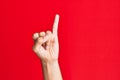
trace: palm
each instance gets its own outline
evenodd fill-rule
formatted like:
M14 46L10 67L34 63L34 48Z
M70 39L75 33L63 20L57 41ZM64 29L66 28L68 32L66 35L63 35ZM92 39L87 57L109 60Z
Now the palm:
M51 61L49 60L54 60L58 59L58 43L55 43L54 40L50 39L49 42L49 44L51 45L47 46L46 45L48 41L46 41L46 42L41 45L43 46L39 45L39 46L37 54L42 60ZM48 49L46 48L49 47Z

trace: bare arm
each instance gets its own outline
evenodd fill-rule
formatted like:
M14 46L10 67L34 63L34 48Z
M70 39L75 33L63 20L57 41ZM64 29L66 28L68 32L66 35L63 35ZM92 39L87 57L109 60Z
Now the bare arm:
M62 80L62 76L60 70L58 61L59 51L59 46L57 32L58 29L59 15L57 15L56 14L55 19L53 26L53 30L51 33L51 31L36 33L33 35L33 38L35 43L33 47L33 50L41 60L42 61L42 65L44 77L44 80Z
M41 65L43 66L44 78L46 80L62 80L62 78L59 66L58 62L56 62L58 61L54 62L51 64L47 63Z

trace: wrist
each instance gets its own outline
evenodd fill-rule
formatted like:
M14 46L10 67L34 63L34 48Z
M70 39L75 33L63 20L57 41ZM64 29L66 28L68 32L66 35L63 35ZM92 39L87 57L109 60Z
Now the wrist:
M42 65L44 66L49 65L53 65L58 64L58 60L53 60L55 61L42 61Z
M42 66L44 75L44 80L62 80L61 74L58 62L58 60L50 62L42 62Z

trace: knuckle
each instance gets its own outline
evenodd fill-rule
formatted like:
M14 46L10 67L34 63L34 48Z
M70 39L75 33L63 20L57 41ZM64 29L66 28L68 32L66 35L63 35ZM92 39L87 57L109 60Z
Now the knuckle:
M33 35L33 39L37 39L39 37L38 33L34 33Z
M37 50L36 46L33 46L32 49L34 52L37 52Z
M45 36L45 32L40 32L39 36L40 35L41 36Z
M42 43L43 42L43 38L41 37L39 37L37 41L39 42L37 43Z
M48 34L50 34L53 33L49 30L45 32Z

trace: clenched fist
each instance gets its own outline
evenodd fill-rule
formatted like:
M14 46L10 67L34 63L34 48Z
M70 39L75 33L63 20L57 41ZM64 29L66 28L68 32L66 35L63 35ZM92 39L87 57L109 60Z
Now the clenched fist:
M57 33L58 29L59 15L56 15L55 18L53 26L53 28L52 32L50 31L42 32L38 33L34 33L33 35L34 43L33 50L41 60L41 61L47 63L45 62L50 63L58 60L59 49L58 38L57 34L58 35Z

